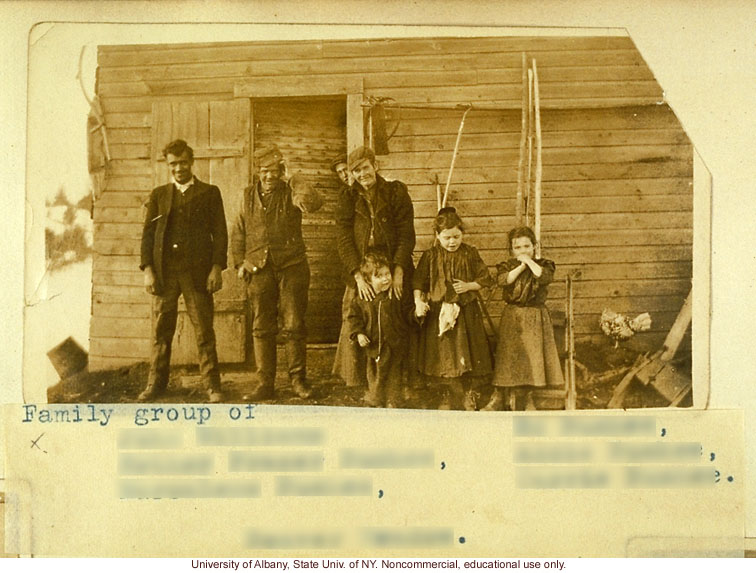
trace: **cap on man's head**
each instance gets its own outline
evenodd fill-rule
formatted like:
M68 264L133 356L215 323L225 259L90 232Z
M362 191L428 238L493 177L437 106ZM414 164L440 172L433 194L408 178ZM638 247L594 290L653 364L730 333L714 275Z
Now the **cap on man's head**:
M257 168L268 168L279 165L283 160L283 156L277 145L272 144L259 148L254 151L254 163Z
M361 162L367 158L371 163L371 164L375 165L375 152L369 147L359 147L353 151L349 154L348 163L348 168L350 172Z
M331 171L336 172L336 169L339 164L343 164L347 165L347 156L345 155L339 155L332 160L330 166Z

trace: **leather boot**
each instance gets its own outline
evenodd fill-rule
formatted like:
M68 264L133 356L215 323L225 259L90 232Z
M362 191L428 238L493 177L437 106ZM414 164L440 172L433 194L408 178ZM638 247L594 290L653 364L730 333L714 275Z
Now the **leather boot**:
M293 391L301 398L305 399L310 397L312 393L312 388L306 383L306 341L303 337L302 339L288 337L285 344L289 378L291 382Z
M499 411L503 410L506 402L503 390L499 388L495 388L493 393L488 403L485 407L481 408L481 411Z
M162 396L165 392L167 384L163 384L150 382L142 392L138 396L137 400L142 402L149 401L153 400Z
M257 367L257 383L248 394L244 395L242 399L245 401L254 401L274 398L275 388L276 362L277 358L276 353L276 342L274 337L267 338L253 337L253 343L255 360Z
M222 400L222 396L220 380L214 380L209 384L208 391L208 403L220 403Z

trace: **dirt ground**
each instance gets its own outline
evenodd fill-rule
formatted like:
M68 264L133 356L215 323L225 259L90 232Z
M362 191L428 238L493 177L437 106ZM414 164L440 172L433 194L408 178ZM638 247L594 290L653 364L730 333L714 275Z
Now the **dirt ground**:
M133 403L146 384L149 364L142 362L112 370L93 372L83 371L60 382L48 390L48 402L53 403ZM601 409L606 407L616 386L638 356L638 352L621 346L616 350L608 340L605 344L585 342L576 345L576 358L580 364L576 377L578 409ZM260 402L291 405L319 405L361 407L364 388L346 386L340 379L330 374L334 349L308 350L308 375L314 390L311 398L301 399L293 392L285 374L279 371L276 383L276 399ZM207 400L205 389L200 384L195 368L173 368L166 394L156 401L164 403L201 403ZM443 387L437 384L420 382L406 395L402 408L436 409L443 398ZM253 372L224 372L222 379L224 402L239 403L255 382ZM664 407L668 403L652 388L635 383L626 394L624 408ZM559 409L565 407L558 401L536 402L537 409ZM483 406L490 396L491 387L483 389L479 402ZM679 370L690 374L690 361L676 364ZM691 406L689 396L680 407ZM279 364L285 364L285 360L279 360Z

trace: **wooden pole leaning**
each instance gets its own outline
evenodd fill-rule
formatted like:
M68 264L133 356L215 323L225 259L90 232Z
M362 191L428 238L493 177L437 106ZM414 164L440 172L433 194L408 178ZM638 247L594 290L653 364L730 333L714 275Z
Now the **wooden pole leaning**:
M458 153L466 116L473 107L472 104L468 104L463 114L459 127L456 141L445 188L441 206L442 208L446 206L450 184L452 177L454 167Z
M540 107L539 84L536 60L532 59L533 85L534 116L535 122L535 144L536 148L535 171L534 202L534 232L536 239L535 251L536 257L540 258L541 254L541 208L542 164L542 139L540 115Z
M522 56L522 98L521 121L521 134L519 148L519 153L517 179L516 204L516 225L520 227L523 223L523 191L525 160L528 125L528 95L529 91L528 86L527 61L526 55L523 51Z
M527 169L526 186L525 209L525 224L529 226L530 222L531 197L532 175L533 145L533 78L532 70L528 69L527 73L528 77L528 124L527 147Z

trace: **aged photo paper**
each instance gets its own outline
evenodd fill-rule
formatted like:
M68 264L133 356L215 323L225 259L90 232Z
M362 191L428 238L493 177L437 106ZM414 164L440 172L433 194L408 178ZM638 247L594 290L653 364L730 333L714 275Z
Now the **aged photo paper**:
M263 2L255 18L230 10L225 23L188 19L99 17L70 14L19 21L29 58L25 181L7 186L27 198L19 206L16 274L24 268L25 323L18 328L3 397L5 553L44 556L306 556L639 556L740 556L753 534L752 443L747 437L754 415L747 290L754 272L748 246L749 114L748 71L738 50L756 49L742 22L755 14L735 3L676 16L657 7L597 14L598 2L579 3L559 17L512 3L511 13L483 2L473 20L454 2L433 16L392 2L368 25L323 13L326 3L310 6L311 16L275 13ZM535 227L544 255L558 264L548 300L564 383L556 388L508 394L509 412L440 411L454 396L428 380L408 387L397 410L364 408L363 390L330 374L341 326L343 284L336 245L340 191L331 160L363 145L375 148L379 176L406 183L414 208L414 266L434 242L433 222L448 177L449 200L465 221L465 241L477 247L491 272L510 255L506 232L520 221ZM324 199L319 213L305 213L301 222L310 266L307 355L311 393L304 396L286 370L292 347L280 343L275 398L246 401L258 355L245 287L231 261L214 301L223 403L208 403L187 306L180 302L170 381L165 395L144 400L154 316L138 264L149 190L171 180L161 149L177 137L194 146L194 176L220 187L231 237L244 190L260 173L261 150L277 142L289 175L302 175ZM481 295L483 335L495 339L504 304L498 288ZM496 387L464 385L466 410L495 403ZM680 45L696 45L688 26L707 38L694 63ZM529 127L521 127L526 92L531 95Z

